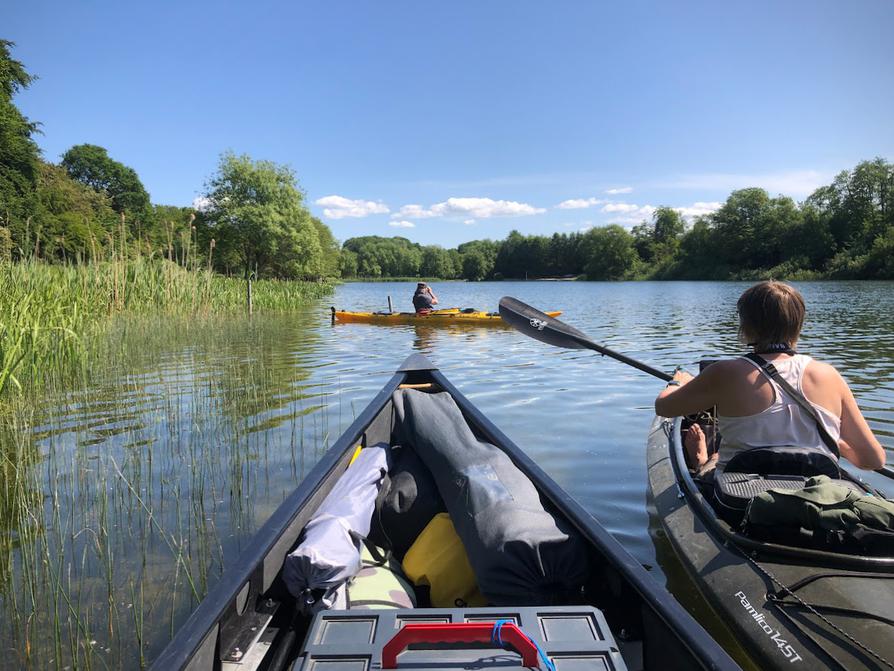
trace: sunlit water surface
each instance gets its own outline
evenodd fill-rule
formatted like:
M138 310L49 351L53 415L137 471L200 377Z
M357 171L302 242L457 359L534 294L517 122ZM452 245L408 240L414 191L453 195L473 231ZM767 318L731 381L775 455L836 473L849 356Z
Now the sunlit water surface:
M389 293L397 306L410 306L412 283L355 283L339 286L332 297L294 315L136 321L117 324L87 372L61 397L47 398L34 409L36 426L31 435L5 438L20 450L17 491L0 510L0 530L15 539L0 571L2 640L14 657L36 667L90 664L99 668L133 664L142 648L144 663L156 655L194 606L280 502L381 387L406 356L416 351L425 354L483 411L620 540L661 581L666 580L649 531L644 443L660 381L590 351L554 349L506 328L442 328L422 326L330 325L328 305L357 310L384 310ZM563 310L563 319L606 346L669 371L678 363L694 368L700 356L737 353L735 303L746 283L655 283L504 282L436 284L443 305L495 310L500 296L511 295L540 308ZM894 286L890 283L800 283L809 311L800 350L833 363L846 375L875 433L888 445L894 444Z

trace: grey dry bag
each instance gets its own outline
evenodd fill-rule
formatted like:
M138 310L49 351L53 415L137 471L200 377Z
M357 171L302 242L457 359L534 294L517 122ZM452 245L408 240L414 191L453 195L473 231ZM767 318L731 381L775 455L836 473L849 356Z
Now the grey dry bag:
M432 474L477 578L480 591L493 605L556 604L573 602L578 599L588 574L586 545L569 524L546 510L534 485L503 451L475 436L452 397L446 393L426 393L411 389L397 390L392 397L396 413L395 436L403 445L411 445Z

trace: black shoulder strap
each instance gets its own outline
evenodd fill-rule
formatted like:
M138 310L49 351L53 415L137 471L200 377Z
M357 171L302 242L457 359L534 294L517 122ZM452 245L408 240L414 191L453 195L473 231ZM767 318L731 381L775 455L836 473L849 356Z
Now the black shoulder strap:
M385 539L385 548L381 550L371 541L365 536L352 529L348 531L351 538L356 542L365 545L373 559L374 563L378 566L386 564L392 558L392 545L390 539L387 535L381 522L381 509L385 498L390 490L391 482L387 469L380 468L381 479L372 514L373 519L377 519L381 528L382 534Z
M388 563L392 556L392 552L391 548L386 548L383 550L379 548L367 538L363 540L376 565L382 566Z
M355 542L365 545L371 556L375 565L379 566L387 563L390 559L392 555L391 550L387 549L383 551L367 538L354 530L348 530L349 535Z
M744 356L755 363L787 393L816 423L822 441L836 457L840 459L840 453L837 442L828 432L812 404L797 390L783 378L773 364L767 361L755 353L749 353Z

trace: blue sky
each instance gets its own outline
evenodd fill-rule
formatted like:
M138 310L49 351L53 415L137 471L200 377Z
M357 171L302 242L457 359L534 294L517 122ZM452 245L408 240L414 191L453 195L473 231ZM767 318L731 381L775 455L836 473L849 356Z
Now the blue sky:
M199 195L224 149L292 165L312 207L341 239L364 234L403 235L420 242L453 245L472 238L503 238L513 227L525 233L567 232L614 221L630 227L659 205L679 206L687 215L709 210L735 188L759 186L800 199L838 172L874 155L894 159L894 3L888 0L759 2L317 2L55 2L7 0L0 12L0 36L18 43L14 53L40 79L16 100L28 116L44 124L39 143L52 162L73 144L93 142L138 171L154 202L187 206Z

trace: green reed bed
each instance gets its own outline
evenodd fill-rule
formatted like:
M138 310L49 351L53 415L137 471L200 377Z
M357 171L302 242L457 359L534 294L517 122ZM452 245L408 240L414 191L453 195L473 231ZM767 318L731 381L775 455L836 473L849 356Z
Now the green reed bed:
M331 290L328 284L263 280L253 282L254 318L245 317L245 282L161 260L136 257L79 266L48 265L40 262L0 263L0 650L13 666L28 668L130 668L147 664L221 574L227 556L232 557L304 469L306 439L316 455L327 420L313 420L313 436L306 438L305 419L326 406L303 382L309 374L289 359L313 345L312 329L302 334L291 318L276 320L281 329L270 330L263 320L265 313L307 313L308 306ZM266 502L258 512L254 501Z
M90 374L56 372L52 392L25 385L21 393L7 395L0 418L0 650L13 666L37 669L142 668L156 655L260 525L326 449L330 432L337 433L342 421L337 400L319 383L310 383L311 371L301 363L312 358L320 336L315 329L302 327L302 319L283 318L135 315L126 313L112 320L81 356Z
M115 314L152 314L156 313L211 314L240 311L246 309L246 283L242 280L218 275L207 269L188 269L169 261L139 257L78 265L47 264L33 260L0 263L0 396L10 387L21 388L23 382L40 383L67 364L79 359L85 346L84 339ZM270 280L253 281L253 305L256 310L266 312L288 312L328 293L332 286L325 283Z

